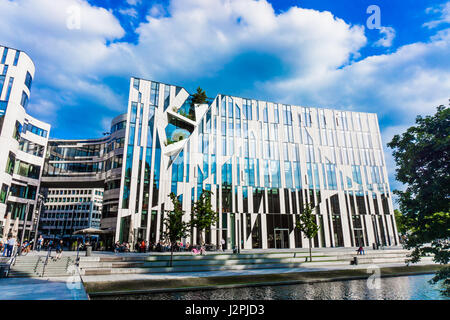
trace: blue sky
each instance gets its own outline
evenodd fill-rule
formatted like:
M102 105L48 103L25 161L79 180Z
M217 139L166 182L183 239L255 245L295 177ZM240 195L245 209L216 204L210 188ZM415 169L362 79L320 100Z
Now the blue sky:
M130 75L180 85L193 92L200 85L212 97L220 93L305 106L333 108L378 113L384 144L411 125L418 114L431 114L439 104L447 104L450 94L450 1L400 0L290 0L278 1L234 0L173 0L169 1L129 0L0 0L0 43L26 51L35 62L36 72L29 108L32 115L52 125L51 136L59 138L96 138L108 129L111 118L126 111ZM367 7L377 5L380 9L381 25L376 29L368 29ZM392 189L399 186L394 180L394 164L389 150L385 149ZM73 27L74 17L79 17L79 27Z

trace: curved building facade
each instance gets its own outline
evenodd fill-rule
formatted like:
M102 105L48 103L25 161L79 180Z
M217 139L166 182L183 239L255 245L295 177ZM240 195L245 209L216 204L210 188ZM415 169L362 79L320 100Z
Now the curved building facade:
M44 159L50 129L50 125L34 118L27 114L27 108L30 97L32 84L35 72L35 67L30 57L22 51L6 47L0 45L0 182L1 186L0 197L0 235L7 236L8 232L22 237L23 230L28 238L34 230L33 226L37 209L37 202Z
M97 139L68 140L54 139L49 140L42 179L42 186L45 197L45 204L40 225L40 229L43 234L61 235L70 234L76 230L90 227L115 230L118 206L126 120L126 114L118 116L112 120L110 132L105 137Z
M191 103L192 97L184 88L136 78L131 78L121 186L116 233L116 240L133 242L137 239L145 239L152 242L159 241L164 231L164 215L173 208L168 194L175 193L182 202L186 222L190 219L192 205L205 189L213 192L213 209L219 212L219 223L202 235L207 243L218 244L224 239L228 249L239 245L243 248L304 248L310 245L303 234L295 228L295 224L306 203L313 204L315 217L320 230L311 244L315 247L348 247L378 243L388 246L399 244L378 122L376 114L314 108L282 104L219 94L205 104L195 105ZM194 228L188 242L199 244L199 234Z

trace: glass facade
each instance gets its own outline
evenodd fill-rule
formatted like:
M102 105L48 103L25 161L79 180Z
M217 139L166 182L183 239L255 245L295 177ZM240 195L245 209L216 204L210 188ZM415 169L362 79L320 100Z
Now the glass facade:
M218 244L223 237L229 247L237 244L237 234L243 241L240 245L244 248L291 248L308 246L304 236L293 228L306 203L312 203L321 232L312 243L318 247L353 246L362 241L367 245L379 241L388 244L397 244L397 231L392 219L381 219L376 223L383 226L374 229L371 222L373 215L393 215L377 118L375 114L342 111L294 106L221 95L211 99L195 112L195 127L181 114L189 112L192 96L184 89L160 83L140 79L138 87L132 86L130 90L129 125L127 152L123 181L122 218L131 217L124 234L133 234L132 229L144 228L133 221L143 221L139 216L151 210L157 217L146 220L147 236L159 240L163 227L160 223L164 208L170 207L169 193L173 192L183 200L183 208L189 221L192 205L204 189L213 191L213 207L220 215L219 224L206 233L212 244ZM145 171L133 165L133 153L145 146L141 138L134 144L138 113L143 109L157 119L162 119L142 128L155 140L155 149L147 154ZM187 130L182 139L173 139L176 130ZM195 243L199 238L195 228L188 242ZM132 207L128 200L134 193L138 200ZM142 196L139 181L145 181L144 198ZM136 172L137 180L130 179L131 172ZM152 194L151 205L146 197ZM151 103L140 104L140 99ZM182 115L175 117L172 112Z

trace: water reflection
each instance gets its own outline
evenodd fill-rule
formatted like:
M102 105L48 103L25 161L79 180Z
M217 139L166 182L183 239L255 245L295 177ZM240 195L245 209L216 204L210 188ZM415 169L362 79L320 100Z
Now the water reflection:
M379 289L369 289L366 279L357 280L326 282L310 284L305 284L240 288L195 291L124 296L114 297L114 299L161 300L442 300L446 298L440 294L440 284L432 285L427 282L434 276L433 275L420 275L399 277L381 278L381 285Z

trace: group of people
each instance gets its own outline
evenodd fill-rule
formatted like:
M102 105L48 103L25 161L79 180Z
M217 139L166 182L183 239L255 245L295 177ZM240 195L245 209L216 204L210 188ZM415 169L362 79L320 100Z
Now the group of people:
M15 237L10 233L5 241L0 238L0 255L4 257L11 257L14 253L15 247L21 255L29 253L33 247L34 240L28 241L30 240L26 239L21 243L17 241ZM53 240L47 240L44 244L44 240L41 234L36 243L35 250L39 252L44 247L47 249L55 249L56 255L54 259L58 260L61 258L64 244L62 240L53 242Z
M173 252L191 252L195 254L199 253L203 254L209 246L204 243L201 245L193 245L188 242L184 243L179 241L173 244L168 241L161 240L154 243L143 240L139 240L134 244L134 248L127 242L122 242L117 241L114 246L114 253L123 252L129 252L133 251L141 253L152 252L171 252L173 247ZM219 251L223 251L224 243L222 240L218 248Z
M6 240L4 241L0 239L0 252L2 256L11 257L13 253L13 251L17 244L15 237L10 234L9 234Z
M14 248L18 248L20 254L25 254L29 253L32 249L34 240L28 241L30 240L26 239L21 243L17 241L15 237L11 234L9 234L5 242L1 238L0 241L0 254L3 256L10 257L12 256L14 252ZM36 242L38 243L37 248L39 251L42 243L42 238L41 238Z

